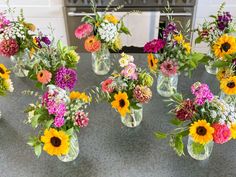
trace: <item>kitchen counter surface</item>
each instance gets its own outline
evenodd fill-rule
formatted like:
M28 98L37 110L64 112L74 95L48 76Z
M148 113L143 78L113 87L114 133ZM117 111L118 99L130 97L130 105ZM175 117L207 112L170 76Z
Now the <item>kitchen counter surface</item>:
M124 127L121 122L118 114L106 103L94 104L93 102L89 110L90 123L88 127L81 130L79 135L80 151L79 157L75 161L67 163L63 163L55 157L51 157L43 152L39 159L35 158L32 148L26 144L28 137L33 131L30 126L24 124L26 116L23 112L26 105L33 102L32 98L28 96L22 96L21 92L26 89L35 90L33 82L25 78L17 78L12 74L12 78L14 82L15 92L5 97L0 97L0 107L3 117L0 121L0 176L3 177L236 177L236 155L235 151L236 147L236 141L231 141L223 145L214 145L212 154L208 160L204 161L198 161L194 160L190 157L185 149L186 155L179 158L169 146L167 140L156 140L152 134L156 131L168 131L172 128L168 123L172 116L166 113L170 110L164 103L162 97L157 94L156 89L156 80L153 86L153 98L149 104L144 105L143 120L139 127L132 129ZM97 76L92 72L90 55L86 54L81 54L81 60L78 66L78 84L76 88L81 91L84 89L88 90L99 83L108 76ZM190 85L196 81L201 81L209 84L215 94L219 94L218 83L213 76L207 73L202 65L201 67L194 72L191 79L182 75L179 78L178 90L190 96ZM135 55L135 62L141 66L147 67L145 55ZM9 59L0 58L0 63L5 63L7 66L11 66Z

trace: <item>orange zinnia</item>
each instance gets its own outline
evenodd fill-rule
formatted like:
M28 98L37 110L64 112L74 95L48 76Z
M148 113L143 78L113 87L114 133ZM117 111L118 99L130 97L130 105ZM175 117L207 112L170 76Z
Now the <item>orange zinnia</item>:
M94 36L91 36L89 37L85 40L84 46L85 48L88 52L96 52L100 50L101 46L101 41L99 40Z
M41 70L41 71L37 73L37 79L40 83L45 84L49 83L51 80L52 76L51 72L50 72L46 70Z

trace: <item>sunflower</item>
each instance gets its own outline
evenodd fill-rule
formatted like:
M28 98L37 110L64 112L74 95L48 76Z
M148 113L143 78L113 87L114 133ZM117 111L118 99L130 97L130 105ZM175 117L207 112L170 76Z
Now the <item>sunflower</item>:
M148 57L148 64L149 68L152 72L156 72L158 67L158 59L154 57L155 56L151 53L149 53L147 59Z
M216 57L221 58L225 58L223 57L227 54L228 55L232 54L236 52L236 41L235 37L231 36L229 36L225 34L226 35L224 35L217 39L217 40L213 46L213 48L212 48L214 53Z
M4 79L9 79L9 77L10 71L6 68L4 64L0 64L0 77Z
M225 79L229 77L233 76L233 70L229 68L220 68L216 75L217 79L220 81L223 79Z
M236 94L236 76L231 76L231 77L224 79L222 79L220 83L220 87L223 92L228 95L232 95Z
M76 100L77 99L81 100L86 103L90 102L91 100L91 99L88 95L87 96L85 92L80 92L72 91L70 94L70 99L72 100Z
M209 123L208 124L206 120L198 120L198 121L191 124L190 129L190 134L194 140L196 142L201 144L205 144L213 140L213 135L212 135L214 132L214 128L211 127Z
M129 102L127 93L123 92L125 93L120 92L119 93L114 95L114 102L113 100L111 104L113 108L117 109L117 111L122 115L120 116L125 117L128 112L130 112L129 107L130 103Z
M43 150L47 152L48 154L52 156L53 155L65 155L68 153L69 149L69 136L63 131L57 131L56 129L52 128L48 129L50 130L46 129L44 132L44 134L45 135L41 136L41 140L44 144Z

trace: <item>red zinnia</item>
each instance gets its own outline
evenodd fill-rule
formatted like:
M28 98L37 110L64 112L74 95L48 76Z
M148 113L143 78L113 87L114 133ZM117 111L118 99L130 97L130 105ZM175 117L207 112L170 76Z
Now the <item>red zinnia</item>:
M191 119L194 116L195 110L196 112L195 107L193 101L192 101L189 99L186 100L185 99L181 105L182 106L175 111L176 116L179 120L183 121Z
M13 56L17 53L19 49L19 45L18 45L16 40L12 39L8 39L10 40L4 40L0 42L0 53L2 56L9 57Z

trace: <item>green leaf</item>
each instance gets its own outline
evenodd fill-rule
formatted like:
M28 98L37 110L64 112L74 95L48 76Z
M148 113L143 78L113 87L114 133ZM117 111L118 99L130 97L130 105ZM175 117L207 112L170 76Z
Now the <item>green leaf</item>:
M32 116L31 126L34 128L37 128L38 124L38 120L40 116L38 113L37 116L36 114L33 118Z
M38 88L43 90L44 85L42 83L38 82L36 82L35 86Z
M174 119L171 119L170 123L174 125L179 126L183 124L183 121L180 120L176 118L172 118Z
M70 136L72 136L72 135L74 131L74 128L73 127L69 129L65 132Z
M130 107L132 107L132 108L137 110L142 108L143 107L139 107L137 104L139 103L132 103L131 102Z
M179 133L179 136L180 134L183 138L184 137L189 135L189 129L186 130Z
M38 157L39 157L42 151L42 147L41 144L37 144L34 148L35 155Z
M203 145L199 143L193 142L192 145L192 149L194 154L198 154L197 155L202 153L204 150L204 145Z
M175 151L176 151L179 156L183 155L184 153L184 145L182 140L182 136L181 135L177 135L174 140Z
M54 121L53 119L49 120L48 120L45 125L45 128L48 129L49 129L52 124Z
M215 61L212 66L217 67L222 67L229 66L229 63L225 61Z
M202 42L202 38L200 37L199 37L195 39L195 44L198 44Z
M123 21L122 20L121 25L120 31L121 31L126 34L128 35L132 35L131 34L128 28L125 26Z
M160 132L155 132L154 134L156 139L163 139L167 138L167 134Z
M36 142L37 142L35 138L33 137L31 137L28 141L27 143L28 145L33 147L33 145L34 147Z

